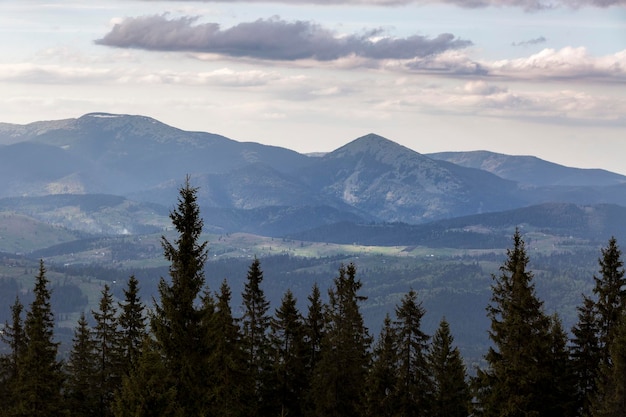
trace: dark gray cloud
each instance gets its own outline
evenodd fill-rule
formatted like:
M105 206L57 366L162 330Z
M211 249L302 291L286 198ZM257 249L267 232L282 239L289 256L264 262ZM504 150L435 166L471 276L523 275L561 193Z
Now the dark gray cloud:
M444 33L433 38L417 35L404 38L384 37L381 30L373 30L361 35L339 36L317 24L307 21L288 22L276 17L244 23L222 30L217 23L198 23L195 17L168 18L166 14L128 18L117 24L102 39L96 40L97 44L116 47L166 51L179 51L212 53L236 57L247 57L271 60L284 60L315 59L321 61L328 61L355 55L360 57L374 59L408 59L428 57L450 50L464 48L472 45L471 41L459 39L452 34Z
M547 42L547 39L543 36L541 36L536 38L524 41L518 42L514 42L510 45L515 46L531 46L541 44Z
M515 7L522 8L528 11L535 11L545 9L551 9L561 7L573 8L592 7L605 8L617 6L618 7L626 7L626 0L273 0L276 2L299 5L304 4L337 5L395 6L400 5L414 4L421 5L443 3L465 8L496 7ZM266 2L269 0L204 0L208 2L237 2L260 3ZM196 0L174 0L177 1L198 1ZM144 0L147 1L157 1L155 0Z

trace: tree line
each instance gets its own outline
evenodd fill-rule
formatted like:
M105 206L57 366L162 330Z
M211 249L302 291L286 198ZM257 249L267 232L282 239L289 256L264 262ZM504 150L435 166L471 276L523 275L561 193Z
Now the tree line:
M11 307L11 321L6 323L1 336L9 351L0 357L0 402L5 416L136 416L228 416L255 417L292 416L363 417L561 416L584 417L623 416L626 407L626 285L621 252L614 237L602 250L592 295L586 295L578 309L578 321L568 336L557 314L548 316L535 292L532 272L527 269L529 260L521 234L517 230L499 274L493 276L491 301L487 307L491 345L484 357L484 364L470 378L445 317L432 337L422 331L421 324L425 311L415 291L409 290L385 319L377 339L365 327L359 306L364 300L355 264L341 265L324 302L318 285L312 286L305 313L299 312L294 294L287 288L273 315L262 288L263 274L260 261L255 258L249 267L242 295L242 315L235 318L231 305L231 289L225 279L217 291L209 291L204 274L208 243L200 240L203 224L196 198L197 190L186 181L170 217L178 234L173 243L162 237L163 254L170 263L168 278L161 278L152 308L139 298L139 280L130 275L121 302L115 302L109 286L105 284L91 327L84 312L78 321L68 359L59 360L58 343L54 341L54 320L45 265L41 260L35 282L34 297L27 312L18 297Z

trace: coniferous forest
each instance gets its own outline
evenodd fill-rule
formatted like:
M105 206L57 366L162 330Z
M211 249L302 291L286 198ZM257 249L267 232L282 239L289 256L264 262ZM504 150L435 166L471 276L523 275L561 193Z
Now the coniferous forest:
M91 312L95 326L84 313L76 324L71 350L66 360L59 358L45 264L41 262L36 276L33 301L26 307L17 297L1 337L10 352L0 358L0 398L3 416L136 416L240 416L244 417L308 416L332 417L379 416L459 417L464 416L577 416L586 417L623 416L626 409L626 282L620 248L613 237L601 251L593 289L578 308L578 323L571 329L564 329L558 316L547 314L536 292L523 237L517 230L499 273L492 277L492 297L486 308L491 344L479 369L467 369L445 317L431 336L422 330L422 318L426 313L415 290L408 291L385 321L379 335L372 335L365 326L360 310L362 285L355 264L341 265L323 302L322 291L316 284L311 288L306 311L299 311L293 293L286 288L279 307L272 311L263 291L263 270L259 258L250 263L242 295L242 314L233 315L230 284L224 280L218 288L209 288L203 273L209 247L200 240L203 224L196 198L197 190L186 180L170 218L178 234L174 241L162 238L163 254L170 264L168 277L161 277L156 298L147 302L139 297L140 283L133 275L128 278L121 303L115 302L110 288L104 285L97 310Z

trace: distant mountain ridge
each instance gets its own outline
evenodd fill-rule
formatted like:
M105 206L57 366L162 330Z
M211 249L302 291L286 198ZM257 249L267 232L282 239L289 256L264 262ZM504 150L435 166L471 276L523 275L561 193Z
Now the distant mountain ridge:
M0 123L0 198L19 198L71 194L77 199L90 199L89 195L115 195L141 203L152 203L171 208L177 197L177 190L187 174L199 189L198 195L200 206L218 215L222 223L209 221L216 230L270 232L275 235L296 233L342 221L369 223L399 222L409 224L419 224L470 215L501 212L544 203L562 203L583 205L610 204L626 205L626 177L606 171L568 168L532 157L502 155L489 152L453 152L424 155L375 134L360 137L329 153L308 156L287 149L250 142L240 142L212 133L183 131L145 116L90 113L78 118L18 125ZM125 202L115 207L120 210L137 206ZM72 223L68 213L64 224Z

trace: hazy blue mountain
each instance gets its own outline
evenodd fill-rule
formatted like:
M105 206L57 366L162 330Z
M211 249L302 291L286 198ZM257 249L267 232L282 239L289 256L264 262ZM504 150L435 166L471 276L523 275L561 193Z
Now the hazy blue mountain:
M369 134L315 160L313 164L297 172L300 179L311 186L386 221L402 221L412 223L419 223L430 220L486 211L494 211L516 207L523 203L515 194L516 184L484 171L462 167L452 164L434 160L377 135Z
M507 210L549 202L560 202L589 205L609 203L626 205L626 177L605 171L568 168L530 157L517 157L484 152L423 155L375 134L363 136L329 153L307 156L287 149L248 142L238 142L216 134L184 131L143 116L91 113L75 119L37 122L25 125L0 124L0 197L14 197L68 194L79 195L102 194L123 196L129 199L171 207L175 204L178 188L189 174L193 184L199 187L199 202L202 207L219 209L232 214L225 220L228 230L271 230L276 236L280 224L289 225L283 233L290 233L340 220L375 222L399 222L415 224L462 216ZM301 217L302 227L295 227L293 214L300 211L314 217ZM266 228L253 226L249 220L254 218L259 225L272 225ZM256 210L244 216L240 210ZM261 213L272 217L258 218Z
M584 169L567 167L546 161L533 156L518 156L508 155L486 151L470 151L468 152L445 152L426 154L430 158L447 161L464 167L475 168L487 171L506 179L529 185L540 186L608 186L626 183L626 176L614 173L601 169Z

